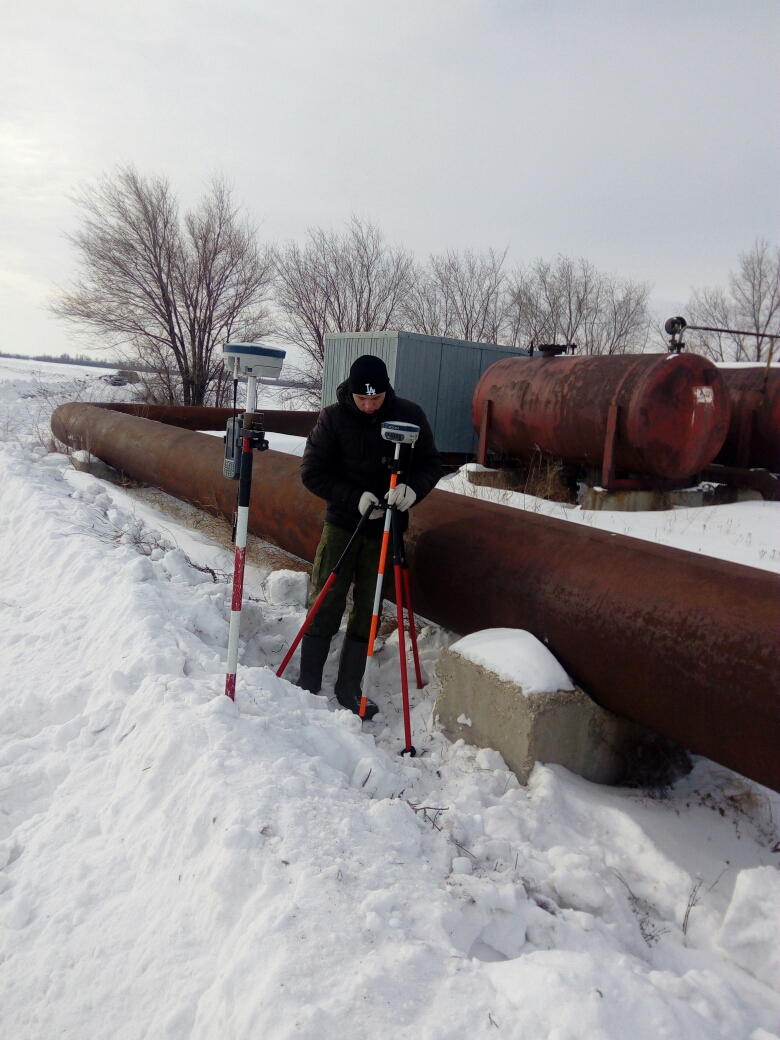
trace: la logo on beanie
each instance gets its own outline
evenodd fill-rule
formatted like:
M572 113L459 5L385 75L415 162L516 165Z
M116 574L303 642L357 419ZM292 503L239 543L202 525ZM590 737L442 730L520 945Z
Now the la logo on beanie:
M354 361L349 372L348 382L349 390L354 394L360 396L378 396L388 391L391 385L384 361L380 357L373 355L363 355Z

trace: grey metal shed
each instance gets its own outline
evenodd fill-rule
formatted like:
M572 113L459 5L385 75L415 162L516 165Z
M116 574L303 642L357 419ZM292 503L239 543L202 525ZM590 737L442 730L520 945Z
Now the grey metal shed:
M428 417L439 451L451 453L476 453L478 440L471 423L471 403L473 392L482 373L495 362L509 356L527 355L529 351L491 344L472 342L400 331L326 334L322 400L323 407L335 402L337 386L347 378L352 363L363 354L379 355L385 362L396 394L420 404Z

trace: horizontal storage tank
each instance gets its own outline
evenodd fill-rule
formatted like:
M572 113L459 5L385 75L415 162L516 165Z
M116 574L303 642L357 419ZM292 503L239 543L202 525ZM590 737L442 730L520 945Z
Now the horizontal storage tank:
M732 365L719 365L718 369L729 393L731 406L731 421L725 443L716 460L719 464L752 468L764 468L774 473L780 473L780 367L773 366L770 370L765 389L766 364L736 364ZM746 439L740 454L740 436Z
M669 480L687 479L710 463L720 451L729 429L730 407L727 389L716 366L705 358L688 354L654 355L566 356L503 359L490 367L478 382L472 401L472 424L479 431L484 401L493 401L487 440L489 450L521 458L531 456L537 451L568 461L594 466L602 466L610 405L619 406L614 471L632 475L648 475Z

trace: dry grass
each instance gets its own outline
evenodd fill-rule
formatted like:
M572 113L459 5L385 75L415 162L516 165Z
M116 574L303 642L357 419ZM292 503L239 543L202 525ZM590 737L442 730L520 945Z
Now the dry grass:
M501 467L489 472L469 472L470 483L506 491L523 493L528 496L564 503L576 504L576 496L563 480L563 466L559 460L536 453L529 461Z

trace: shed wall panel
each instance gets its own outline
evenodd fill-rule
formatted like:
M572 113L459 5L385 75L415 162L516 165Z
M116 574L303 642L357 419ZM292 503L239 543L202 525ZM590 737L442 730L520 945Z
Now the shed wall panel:
M445 341L443 345L439 390L439 404L434 432L437 445L440 451L455 452L472 452L474 448L474 435L471 423L471 399L480 375L481 352L469 346Z
M414 401L423 409L433 430L435 429L439 392L439 384L442 350L440 338L418 336L400 333L398 341L398 353L394 386L399 396Z

